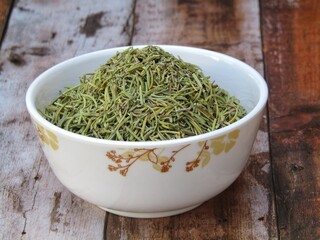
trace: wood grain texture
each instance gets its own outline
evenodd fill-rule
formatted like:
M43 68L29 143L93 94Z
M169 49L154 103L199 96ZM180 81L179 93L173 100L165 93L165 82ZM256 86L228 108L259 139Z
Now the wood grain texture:
M262 10L262 24L265 59L266 76L268 80L270 88L269 108L271 145L276 197L276 204L280 237L284 239L320 239L320 123L320 83L319 79L320 73L319 67L320 63L320 2L315 0L301 1L269 1L263 0L261 4Z
M0 111L0 134L1 138L0 153L1 157L0 166L0 239L102 239L104 234L105 212L92 205L81 200L73 195L62 186L52 172L41 150L25 106L25 95L27 88L34 78L46 69L57 63L79 54L105 48L126 45L130 42L130 31L132 24L132 17L133 1L89 1L85 0L77 1L35 1L17 1L13 9L7 31L2 45L0 57Z
M159 219L136 219L120 217L110 214L107 219L106 234L107 239L275 239L277 234L275 214L273 202L272 177L270 168L267 123L265 118L260 129L247 166L245 170L234 184L221 194L194 210L177 216ZM245 61L262 73L263 72L261 42L259 27L259 7L257 1L202 1L198 0L186 1L138 1L135 8L134 25L132 40L132 44L174 44L200 47L220 51L241 59Z
M82 0L54 1L26 0L16 2L11 14L9 24L1 46L0 63L0 155L0 239L222 239L312 239L320 239L320 174L320 80L320 2L315 0L260 0L260 6L257 0L171 0L158 1L154 0L94 1ZM74 56L104 48L134 44L156 44L177 44L205 48L225 53L243 60L266 76L270 88L269 117L264 118L246 168L237 180L227 190L192 211L173 217L154 219L136 219L121 217L107 213L73 195L60 184L52 172L44 157L27 113L24 100L26 89L34 78L52 65ZM6 14L11 1L0 0L0 10ZM263 37L261 42L260 26Z
M204 48L225 53L238 58L253 66L262 74L263 70L261 48L261 41L259 27L259 9L258 2L254 0L247 0L243 1L237 0L218 0L210 1L186 0L164 1L160 2L156 1L138 1L136 7L134 33L132 44L139 44L143 43L154 44L175 44L192 46Z

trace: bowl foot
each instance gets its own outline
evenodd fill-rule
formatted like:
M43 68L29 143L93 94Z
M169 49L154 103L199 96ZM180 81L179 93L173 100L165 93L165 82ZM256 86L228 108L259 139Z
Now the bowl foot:
M180 209L168 211L158 212L135 212L121 211L107 208L101 207L100 206L98 207L108 212L121 216L136 218L155 218L166 217L180 214L191 210L201 205L203 203L201 203L192 206Z

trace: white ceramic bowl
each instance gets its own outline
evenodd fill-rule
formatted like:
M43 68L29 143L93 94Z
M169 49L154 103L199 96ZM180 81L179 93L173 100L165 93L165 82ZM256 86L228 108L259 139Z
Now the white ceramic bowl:
M77 196L110 212L120 215L134 217L160 217L178 214L192 209L223 191L239 176L245 165L257 133L267 99L268 92L266 83L259 73L246 64L236 59L216 52L190 47L159 45L165 50L180 57L184 60L197 65L223 88L238 98L248 113L245 117L231 125L215 131L200 135L177 140L140 142L128 142L104 140L83 136L67 131L55 126L43 118L36 109L42 109L58 96L59 92L66 86L75 85L84 73L95 71L99 65L104 63L118 51L123 51L126 47L109 49L95 52L76 57L54 66L37 77L28 90L26 98L27 107L39 136L45 154L53 171L62 184Z

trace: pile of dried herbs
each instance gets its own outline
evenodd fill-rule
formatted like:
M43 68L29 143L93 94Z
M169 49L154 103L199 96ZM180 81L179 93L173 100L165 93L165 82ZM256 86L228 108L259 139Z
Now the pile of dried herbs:
M236 99L220 88L201 72L197 66L187 63L156 46L148 46L143 48L129 48L122 52L119 52L93 73L86 74L80 79L80 84L69 88L42 112L43 116L53 124L72 132L96 138L126 141L149 141L177 139L202 134L228 125L238 120L247 113Z

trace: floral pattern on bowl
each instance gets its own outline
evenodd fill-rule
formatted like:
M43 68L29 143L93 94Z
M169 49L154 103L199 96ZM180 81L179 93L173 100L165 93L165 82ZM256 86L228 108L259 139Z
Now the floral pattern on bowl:
M34 123L34 125L38 134L38 136L42 145L46 145L50 146L53 150L58 150L59 146L59 142L57 136L52 132L47 129L46 129L40 125L36 123Z
M135 162L139 161L143 161L152 163L153 168L158 171L164 173L168 172L172 166L175 161L175 156L190 146L190 143L176 150L172 151L171 156L165 156L161 155L164 149L160 148L135 148L131 151L127 151L120 153L122 149L112 150L107 152L105 157L114 163L108 165L109 172L118 171L122 176L126 176L130 168ZM209 162L211 158L211 154L218 155L224 152L227 153L234 147L239 136L240 130L235 130L227 134L225 134L213 139L199 142L200 151L198 151L196 159L191 160L186 163L185 171L190 172L197 168L200 163L203 169Z

